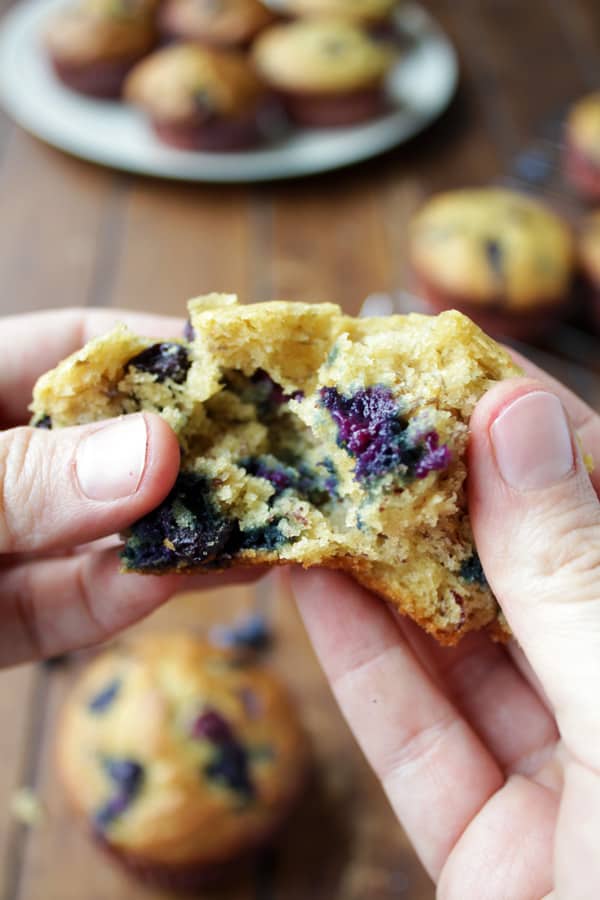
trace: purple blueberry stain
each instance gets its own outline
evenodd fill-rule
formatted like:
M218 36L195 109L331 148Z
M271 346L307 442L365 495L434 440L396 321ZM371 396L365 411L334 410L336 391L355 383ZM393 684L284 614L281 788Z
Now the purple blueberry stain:
M206 740L212 744L214 749L213 757L203 768L204 775L210 780L225 786L247 800L251 800L255 792L250 776L248 755L243 745L236 737L230 725L222 715L212 708L208 708L196 719L192 727L192 738Z
M430 431L423 439L424 452L422 457L415 466L414 471L415 477L419 479L425 478L431 471L441 471L447 468L451 460L451 453L449 449L446 445L439 445L439 437L436 431Z
M195 341L196 335L195 330L193 327L190 319L187 319L184 326L183 332L183 336L186 341L191 342Z
M320 392L320 404L327 409L337 428L337 443L356 459L355 479L366 481L381 477L390 472L395 472L407 478L423 478L432 471L438 471L447 467L451 458L450 450L444 445L440 446L437 432L431 428L425 435L412 433L391 390L381 385L361 389L348 396L342 394L334 387L323 387Z
M121 679L115 678L88 701L87 707L90 712L94 714L102 714L110 707L119 694L122 684Z
M49 415L45 414L36 421L34 423L34 427L39 429L52 430L52 421Z
M102 831L107 828L126 811L139 793L144 781L144 767L135 760L107 757L102 760L102 765L114 788L114 792L105 804L95 813L94 822L96 828Z
M209 708L201 713L195 720L192 726L191 733L193 738L200 739L205 739L215 743L227 742L233 740L232 730L226 720L215 709Z
M183 345L172 342L160 342L149 347L129 360L126 367L136 369L154 375L159 383L169 379L178 384L185 382L190 365L190 361L187 349Z

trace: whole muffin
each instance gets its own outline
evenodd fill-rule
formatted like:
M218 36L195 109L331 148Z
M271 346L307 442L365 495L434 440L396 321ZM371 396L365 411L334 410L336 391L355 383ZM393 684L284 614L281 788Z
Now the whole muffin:
M262 29L273 22L275 17L260 0L167 0L161 6L159 12L160 31L168 40L185 40L198 42L204 45L227 48L246 47Z
M291 15L301 17L310 17L333 18L369 28L381 26L390 22L391 15L400 4L397 0L286 0L282 7L285 12Z
M125 96L128 101L137 106L148 116L155 132L161 141L181 149L217 151L242 149L256 144L261 138L261 115L268 111L268 92L248 61L243 55L229 51L211 50L192 43L182 43L159 50L138 64L130 74L125 84Z
M568 180L584 198L593 201L600 200L600 91L585 96L572 107L567 118L566 131L565 169Z
M151 51L156 42L156 32L154 22L154 4L148 0L82 0L66 8L53 17L45 32L44 41L53 69L62 82L72 89L88 95L104 98L117 98L120 94L125 77L134 64Z
M417 289L435 311L455 308L469 315L486 330L519 338L536 337L541 330L554 324L568 312L571 286L574 269L574 244L569 228L549 209L529 197L502 188L459 189L437 195L426 203L414 218L410 226L409 255Z
M359 28L346 22L316 19L273 26L260 36L254 46L254 60L258 70L267 83L281 96L291 118L300 125L321 127L349 125L372 118L385 109L384 79L393 58L390 52Z
M307 743L295 710L283 686L274 675L230 650L220 649L186 634L148 635L103 653L83 672L66 703L57 736L58 771L72 806L100 843L122 865L145 880L174 887L191 887L222 874L227 864L255 850L272 836L289 812L304 783L307 770Z

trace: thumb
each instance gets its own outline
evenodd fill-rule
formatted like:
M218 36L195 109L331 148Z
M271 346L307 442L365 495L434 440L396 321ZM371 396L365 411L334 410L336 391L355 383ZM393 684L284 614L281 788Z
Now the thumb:
M166 495L174 483L179 465L179 449L175 434L158 415L136 414L89 425L52 431L26 427L13 429L0 433L0 553L47 551L87 542L123 529L158 504Z
M561 401L535 381L517 379L497 385L481 400L472 416L469 477L470 507L476 544L489 582L516 637L540 679L555 712L564 741L574 755L588 765L600 770L600 568L600 507Z

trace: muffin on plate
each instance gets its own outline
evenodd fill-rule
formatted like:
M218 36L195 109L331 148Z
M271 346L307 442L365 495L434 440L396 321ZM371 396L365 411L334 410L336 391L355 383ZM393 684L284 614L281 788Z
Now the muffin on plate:
M565 171L569 181L584 198L591 201L600 200L600 90L585 96L572 106L567 119L566 128Z
M308 753L306 739L290 697L276 676L236 652L222 649L183 633L162 635L150 634L104 652L83 672L67 701L59 725L56 748L59 774L71 805L102 847L128 870L155 884L175 887L191 887L224 874L229 863L251 853L270 839L286 818L306 781Z
M165 0L159 11L159 25L162 36L170 40L194 41L208 46L228 48L243 48L249 45L256 35L275 20L274 14L259 0Z
M292 16L305 17L333 18L365 27L378 29L390 25L393 12L400 6L399 0L286 0L280 6L282 11Z
M346 22L329 20L312 19L274 26L261 34L254 45L253 55L257 69L264 79L281 97L291 118L300 125L322 127L349 125L373 118L385 110L384 80L393 59L392 53L359 28Z
M117 98L120 94L125 77L134 64L151 51L156 42L153 4L144 0L82 0L54 15L45 31L44 42L52 66L59 79L68 87L79 92L101 98Z
M174 44L157 51L137 65L127 78L124 97L147 115L157 136L163 142L180 149L214 151L222 151L244 149L261 141L263 118L269 111L269 93L244 56L233 51L213 50L191 43Z
M418 212L410 226L409 257L418 290L434 311L455 308L470 316L488 331L518 338L532 338L561 319L569 310L574 269L574 243L570 230L557 215L530 197L502 188L483 188L450 191L434 196Z

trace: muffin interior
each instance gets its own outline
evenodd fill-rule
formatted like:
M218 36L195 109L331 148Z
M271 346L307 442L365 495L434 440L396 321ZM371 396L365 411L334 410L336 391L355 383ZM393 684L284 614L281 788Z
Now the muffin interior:
M193 302L187 341L151 342L119 327L43 378L35 389L34 424L56 427L144 410L161 414L176 431L182 452L178 479L164 502L130 528L122 555L125 569L147 572L214 570L237 563L293 562L344 568L432 628L442 627L450 636L495 618L497 609L478 562L466 509L464 457L468 434L468 419L476 401L494 380L516 371L505 354L460 313L365 320L350 319L333 306L275 303L239 308L223 297Z

